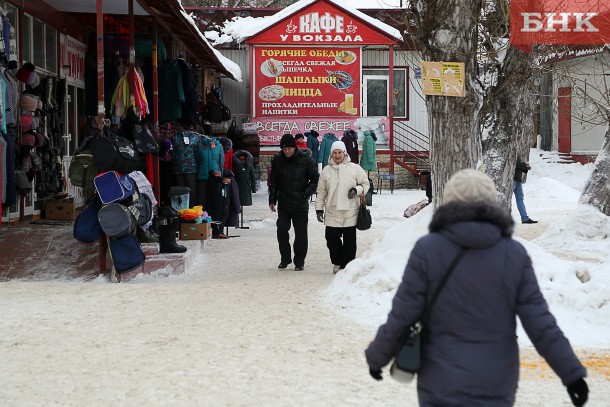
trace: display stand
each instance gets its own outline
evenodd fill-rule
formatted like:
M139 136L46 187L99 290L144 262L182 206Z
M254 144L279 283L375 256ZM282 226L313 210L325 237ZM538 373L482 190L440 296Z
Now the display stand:
M237 228L242 229L249 229L249 226L244 226L243 223L243 214L244 208L242 204L240 214L240 226L236 227L237 230Z

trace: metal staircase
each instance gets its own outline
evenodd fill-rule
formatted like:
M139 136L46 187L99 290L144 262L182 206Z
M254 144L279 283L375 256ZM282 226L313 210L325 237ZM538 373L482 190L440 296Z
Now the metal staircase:
M429 137L411 127L405 121L395 121L393 128L393 140L394 162L414 174L419 175L423 170L430 171Z

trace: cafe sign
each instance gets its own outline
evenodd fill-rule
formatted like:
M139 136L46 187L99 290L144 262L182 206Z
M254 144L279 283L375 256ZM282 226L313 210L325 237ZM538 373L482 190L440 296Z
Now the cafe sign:
M382 34L374 27L367 22L360 19L337 7L332 3L324 1L319 1L280 21L270 28L251 38L247 43L254 44L283 44L308 45L313 43L317 45L326 44L342 45L387 44L394 43L395 39L390 38Z
M344 47L306 47L256 46L254 50L254 116L275 117L338 117L349 118L360 116L361 49Z

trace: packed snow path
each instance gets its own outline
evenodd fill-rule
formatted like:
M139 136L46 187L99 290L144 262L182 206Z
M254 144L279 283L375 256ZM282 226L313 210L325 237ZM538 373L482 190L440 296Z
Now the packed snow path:
M416 405L415 382L405 386L394 382L384 370L385 381L376 382L369 376L363 352L376 330L346 319L330 306L323 292L333 279L324 238L324 227L315 220L313 204L309 216L309 252L303 272L295 272L292 264L287 270L278 270L279 256L275 234L275 216L267 207L267 194L263 191L255 195L254 205L244 211L249 230L230 229L230 234L238 237L207 242L203 261L186 275L165 277L145 276L123 284L109 284L102 277L92 282L70 281L29 282L17 281L0 284L0 361L0 399L5 406L53 405L72 406L98 405L119 406L154 405L197 406L307 405L316 406L393 406ZM524 349L517 406L570 406L569 397L558 379L531 349ZM397 191L392 195L385 191L374 197L374 223L372 231L358 232L358 255L362 256L370 246L402 214L389 213L423 198L423 191ZM603 406L610 391L607 350L579 350L580 355L588 355L591 406Z

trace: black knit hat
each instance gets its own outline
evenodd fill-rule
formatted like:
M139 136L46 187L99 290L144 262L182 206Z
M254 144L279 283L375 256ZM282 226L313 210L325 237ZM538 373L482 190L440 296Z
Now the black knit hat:
M281 139L280 143L280 147L282 148L287 147L291 147L295 148L297 147L295 139L291 134L284 134Z

